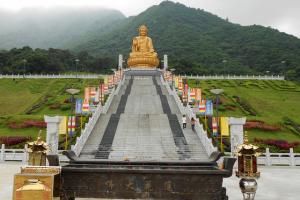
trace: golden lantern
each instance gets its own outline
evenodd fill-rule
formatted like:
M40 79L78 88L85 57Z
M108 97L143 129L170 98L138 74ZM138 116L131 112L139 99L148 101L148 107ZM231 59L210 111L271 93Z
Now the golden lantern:
M243 144L238 146L235 154L238 158L238 171L236 171L236 176L242 179L240 181L239 183L241 191L243 195L244 200L254 200L257 188L257 183L255 179L260 177L260 172L258 172L257 167L257 158L261 153L257 150L259 150L259 147L255 146L256 145L249 144L248 138L246 133L244 137L244 142Z

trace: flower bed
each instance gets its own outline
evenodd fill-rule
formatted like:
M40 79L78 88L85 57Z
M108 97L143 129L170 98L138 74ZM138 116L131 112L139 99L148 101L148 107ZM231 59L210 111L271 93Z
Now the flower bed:
M9 146L15 145L26 142L30 141L33 139L29 136L6 136L4 137L0 137L0 143Z
M266 124L265 123L265 122L257 120L250 120L252 121L247 121L245 125L244 124L244 128L248 130L253 129L259 129L261 130L273 132L279 131L282 129L278 126L274 126Z
M262 139L254 138L254 142L258 144L262 144L275 147L281 150L289 150L291 148L295 148L300 145L300 142L292 142L290 143L284 140L280 140L266 139L267 140Z
M27 120L20 123L12 122L8 124L8 127L12 129L20 129L34 127L40 128L44 128L48 125L43 121L39 121Z

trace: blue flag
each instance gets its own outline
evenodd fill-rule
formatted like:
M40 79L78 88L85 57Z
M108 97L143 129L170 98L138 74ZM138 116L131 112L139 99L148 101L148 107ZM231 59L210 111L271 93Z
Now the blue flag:
M82 112L83 100L81 99L76 99L76 106L75 113L78 114L82 114Z
M211 100L207 100L206 103L206 111L205 115L210 116L214 115L213 114L213 101Z

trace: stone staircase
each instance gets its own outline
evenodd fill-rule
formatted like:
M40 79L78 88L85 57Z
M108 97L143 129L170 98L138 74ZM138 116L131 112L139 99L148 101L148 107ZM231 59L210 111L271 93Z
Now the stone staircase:
M184 131L181 126L181 114L172 96L168 95L166 88L161 84L159 76L135 74L132 76L127 76L125 83L121 88L118 95L115 96L107 114L102 115L86 144L80 156L80 157L87 158L117 160L137 160L141 161L145 160L149 161L174 160L197 160L206 161L208 157L197 135L191 130L190 125Z

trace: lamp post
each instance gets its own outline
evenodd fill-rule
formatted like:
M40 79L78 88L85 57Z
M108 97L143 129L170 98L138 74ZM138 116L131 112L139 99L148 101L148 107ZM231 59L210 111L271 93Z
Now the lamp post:
M223 66L223 70L226 71L226 69L228 61L225 59L223 61L222 59Z
M116 69L112 68L111 70L113 73L113 85L115 89L115 82L114 78L115 80L115 75Z
M174 77L173 79L174 74L173 74L176 69L175 68L171 68L173 69L170 69L172 76L172 90L174 90Z
M77 67L78 63L80 60L79 59L75 59L75 67L76 79L78 75L77 74Z
M71 117L72 117L74 110L73 108L74 98L75 100L74 95L75 95L79 93L81 91L77 89L69 88L71 89L67 89L66 92L71 95L70 104L71 102ZM67 149L68 145L68 139L67 141L68 135L66 135L65 149ZM72 123L73 122L71 118L71 127L73 126ZM74 131L75 133L75 128Z
M210 92L216 96L216 109L217 125L218 130L219 128L219 119L218 121L219 116L218 112L219 100L219 96L225 91L222 89L211 89ZM223 147L222 138L222 134L220 134L221 144L220 143L221 152L223 152Z
M25 59L22 60L23 64L23 78L25 78L26 70L26 66L27 60Z

